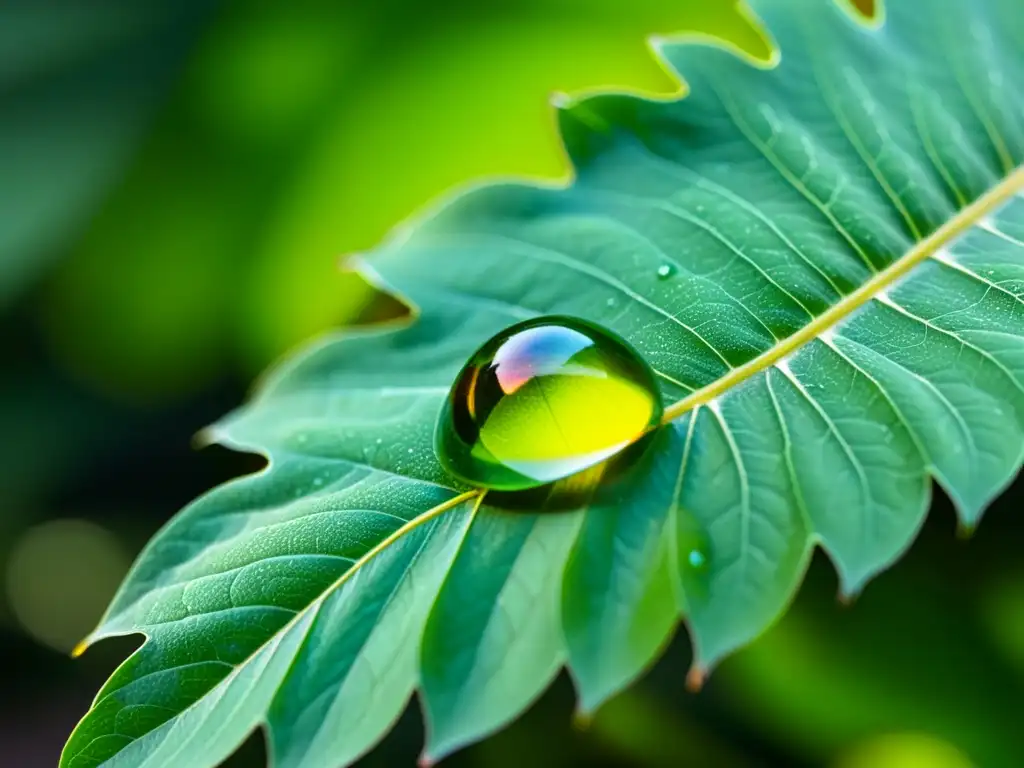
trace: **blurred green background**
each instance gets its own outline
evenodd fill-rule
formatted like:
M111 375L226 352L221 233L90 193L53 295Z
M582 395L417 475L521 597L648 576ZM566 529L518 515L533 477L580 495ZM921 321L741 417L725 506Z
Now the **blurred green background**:
M54 765L65 738L99 686L137 640L108 641L74 662L67 651L92 627L137 550L177 509L208 488L260 463L215 447L194 454L191 435L242 400L253 377L296 344L333 325L387 317L401 309L338 267L342 256L372 247L392 226L452 186L499 174L563 180L569 172L549 105L550 94L615 86L668 95L678 88L643 45L646 35L690 30L727 38L756 57L766 55L765 40L729 0L333 0L218 2L211 0L8 0L0 11L0 472L0 763L21 768ZM941 494L919 541L898 568L875 581L853 607L836 603L836 580L825 557L818 555L790 614L760 641L724 664L698 696L683 692L689 651L683 630L652 675L583 724L572 722L572 689L564 678L513 728L448 760L452 766L833 766L840 768L1018 766L1024 759L1024 590L1022 485L1006 492L973 538L956 537L953 511ZM366 765L413 765L423 736L415 707ZM262 740L256 735L229 764L263 765Z

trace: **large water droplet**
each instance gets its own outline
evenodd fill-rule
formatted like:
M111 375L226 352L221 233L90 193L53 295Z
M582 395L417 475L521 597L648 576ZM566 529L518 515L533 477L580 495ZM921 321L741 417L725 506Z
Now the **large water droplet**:
M553 482L603 461L630 445L659 423L662 413L661 400L652 369L624 340L593 324L565 317L547 317L519 323L494 336L473 355L458 376L441 413L435 437L438 458L448 472L476 486L503 490L520 490Z

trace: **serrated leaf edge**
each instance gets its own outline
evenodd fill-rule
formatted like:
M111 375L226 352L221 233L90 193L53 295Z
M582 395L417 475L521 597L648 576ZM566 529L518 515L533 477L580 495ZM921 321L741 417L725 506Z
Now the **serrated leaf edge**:
M477 489L456 495L416 516L401 526L359 558L352 566L312 601L233 669L225 678L218 682L218 687L235 676L253 659L277 638L303 620L329 596L339 589L365 565L381 552L411 531L429 522L442 514L459 506L464 503L476 499L469 514L474 515L479 508L484 494ZM79 656L94 642L107 636L98 637L91 634L77 645L72 653L73 657ZM64 767L67 756L67 748L70 743L70 737L62 750L58 765ZM187 707L176 714L176 719L205 699L205 694ZM148 643L150 634L140 629L124 634L142 634ZM91 706L72 732L73 735L80 724L93 711ZM127 664L134 654L121 664Z

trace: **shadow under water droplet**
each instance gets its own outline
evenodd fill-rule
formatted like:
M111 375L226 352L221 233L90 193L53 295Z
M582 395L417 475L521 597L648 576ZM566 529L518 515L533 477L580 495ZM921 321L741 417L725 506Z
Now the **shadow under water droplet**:
M618 454L604 462L553 483L521 491L489 491L486 497L486 504L503 511L533 513L562 513L588 506L598 506L614 498L621 498L625 489L646 474L659 431L654 431L627 447Z

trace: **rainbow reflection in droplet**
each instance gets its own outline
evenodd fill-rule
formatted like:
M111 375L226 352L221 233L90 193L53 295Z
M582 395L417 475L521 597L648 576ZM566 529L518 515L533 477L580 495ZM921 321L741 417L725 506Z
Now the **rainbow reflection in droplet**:
M660 422L662 405L654 374L645 361L623 339L591 323L566 317L548 317L526 321L506 329L484 344L470 359L457 377L440 416L435 437L438 458L446 471L475 486L503 490L519 490L553 482L608 459L641 437Z

